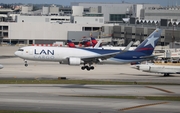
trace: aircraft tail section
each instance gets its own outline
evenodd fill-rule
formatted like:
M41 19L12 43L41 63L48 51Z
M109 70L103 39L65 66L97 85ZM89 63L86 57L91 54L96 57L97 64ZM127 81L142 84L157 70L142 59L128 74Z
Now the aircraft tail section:
M154 49L157 44L158 40L159 39L161 35L161 32L162 30L158 28L146 38L135 50L135 51L139 51L144 53L148 55L151 55L153 53Z

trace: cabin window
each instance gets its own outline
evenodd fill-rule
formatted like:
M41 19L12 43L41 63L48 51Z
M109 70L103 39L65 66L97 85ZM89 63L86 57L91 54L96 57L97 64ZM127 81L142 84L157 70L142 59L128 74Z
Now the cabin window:
M22 49L18 49L18 51L25 51Z

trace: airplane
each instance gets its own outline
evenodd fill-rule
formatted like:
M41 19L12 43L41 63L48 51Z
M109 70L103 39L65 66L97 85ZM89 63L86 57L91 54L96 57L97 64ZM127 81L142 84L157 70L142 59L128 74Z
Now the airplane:
M81 45L82 43L83 47L94 47L98 42L96 39L91 36L91 39L87 38L89 39L85 38L84 39L83 37L82 42L80 42ZM75 48L76 47L74 43L70 40L67 40L67 46L70 47ZM99 44L99 46L100 46L100 45Z
M89 41L91 40L84 40L81 42L78 43L84 46L82 47L92 47L93 46L91 42ZM72 48L76 48L77 47L71 40L67 40L67 46ZM81 47L80 45L79 47Z
M119 47L109 46L101 46L102 40L100 39L97 41L95 38L91 37L91 39L92 45L89 40L84 41L82 42L84 46L84 47L88 48L92 48L93 46L93 48L102 49L107 49L118 50L122 50L126 48L126 47L119 46L121 47L117 46ZM73 48L79 47L75 45L71 40L67 40L67 46ZM129 50L133 50L137 47L130 47ZM101 41L101 43L97 43L100 41Z
M0 69L4 68L2 67L4 66L0 64Z
M91 37L92 46L94 47L98 42L95 38Z
M180 74L180 66L173 66L161 65L157 65L153 63L147 63L145 64L140 64L132 66L132 68L139 70L141 70L145 72L153 73L157 73L164 74L164 76L169 76L169 74Z
M76 48L75 44L70 40L67 40L67 46L72 48Z
M72 65L79 65L83 64L84 65L80 68L83 70L87 69L88 71L94 69L94 66L91 66L95 63L97 63L118 64L127 63L145 61L151 59L153 59L157 56L152 55L152 54L157 43L161 35L161 29L157 28L154 32L149 35L148 38L143 41L135 50L129 51L128 50L132 44L133 42L128 45L124 50L110 50L106 49L86 48L73 48L63 47L59 48L55 47L50 47L32 46L22 47L15 52L15 55L25 60L25 66L28 66L27 61L27 60L40 61L45 61L58 62L67 64Z
M96 45L90 46L85 46L85 48L99 48L102 42L101 38L97 43L93 43ZM74 43L70 40L67 40L67 46L71 48L79 48L77 47L76 47ZM124 49L125 49L125 48L124 47Z
M15 56L5 55L1 55L3 56L0 56L0 59L10 58L14 58L18 56ZM0 65L0 69L3 69L4 67L1 63Z

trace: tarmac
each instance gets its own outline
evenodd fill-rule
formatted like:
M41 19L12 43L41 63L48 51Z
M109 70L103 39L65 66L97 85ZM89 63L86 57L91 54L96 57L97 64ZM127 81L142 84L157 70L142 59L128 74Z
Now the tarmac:
M99 98L87 97L90 96L103 96L114 95L119 96L124 95L128 96L130 95L134 95L138 96L143 95L147 96L152 95L160 95L158 96L167 95L171 95L169 93L157 90L143 86L137 86L125 85L121 86L111 85L72 85L74 84L66 85L67 84L61 85L48 85L44 84L40 85L11 85L3 84L5 85L0 85L0 108L1 110L36 111L47 112L70 113L117 113L121 112L134 113L145 113L143 112L150 113L154 112L163 113L178 113L180 110L179 106L180 102L176 101L159 101L153 100L133 99L121 99ZM179 95L180 93L177 89L180 86L175 86L171 87L167 86L169 90L174 92L172 95ZM166 86L152 86L157 87L166 88ZM78 97L80 96L88 96L86 97Z
M86 85L78 84L80 85L68 84L70 85L64 84L61 85L57 84L43 84L39 85L35 84L34 85L24 84L0 84L0 110L35 111L49 112L68 113L117 113L122 112L133 113L156 112L161 113L161 112L165 113L174 112L178 113L180 110L180 101L166 101L144 100L143 98L137 99L119 99L97 98L87 97L90 96L137 96L141 97L146 96L180 96L180 91L178 85ZM127 64L123 65L95 65L95 70L88 71L80 69L80 66L71 66L63 64L59 64L58 62L42 62L28 61L29 66L27 67L24 66L24 61L19 58L9 58L7 59L0 59L0 64L4 65L4 68L0 70L0 79L14 79L18 78L37 79L56 79L59 77L66 77L67 79L80 80L106 80L121 81L144 82L173 83L180 83L180 75L172 75L168 77L165 77L161 74L148 73L137 70L131 68L131 65ZM19 47L0 47L0 55L14 55L14 53ZM78 97L80 96L88 96L86 97Z

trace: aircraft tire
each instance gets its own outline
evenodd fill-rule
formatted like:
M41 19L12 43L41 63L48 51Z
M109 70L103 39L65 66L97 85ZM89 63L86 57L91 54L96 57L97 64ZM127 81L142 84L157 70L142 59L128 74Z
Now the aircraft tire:
M27 65L29 64L25 64L25 67L29 66Z
M81 69L84 70L85 70L85 66L82 66Z
M88 72L89 70L90 72L91 68L87 66L86 68Z
M169 73L165 73L164 76L165 77L169 76Z
M90 69L93 70L94 70L94 66L91 66Z

